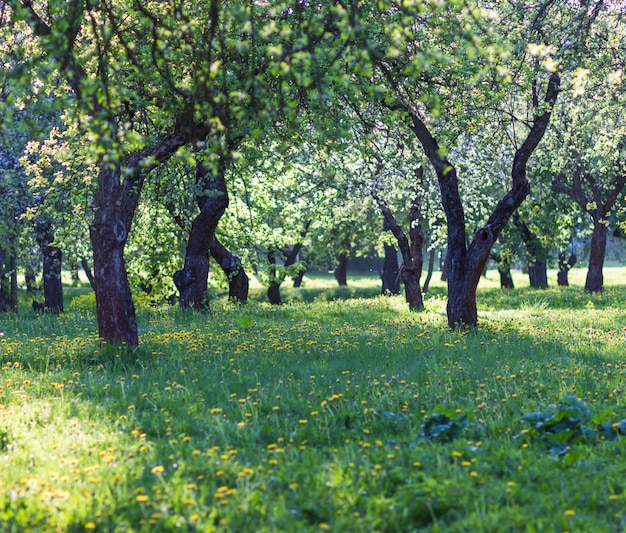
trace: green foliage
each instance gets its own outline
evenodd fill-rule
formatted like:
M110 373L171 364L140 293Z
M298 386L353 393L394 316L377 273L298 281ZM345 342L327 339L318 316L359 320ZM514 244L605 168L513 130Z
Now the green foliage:
M433 414L427 417L422 427L422 432L425 439L443 443L451 442L460 437L463 428L467 426L467 420L465 416L456 416L452 418L452 412L442 412Z

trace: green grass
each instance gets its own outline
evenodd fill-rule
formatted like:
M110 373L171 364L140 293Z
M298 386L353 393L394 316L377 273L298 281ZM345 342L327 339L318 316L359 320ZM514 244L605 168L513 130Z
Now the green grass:
M0 532L9 531L441 531L622 531L626 529L626 436L608 440L600 432L586 439L540 433L521 417L557 404L563 397L576 396L592 411L587 426L610 425L626 418L625 287L610 286L604 295L588 295L578 286L537 291L522 287L506 293L488 285L479 290L480 329L464 332L447 331L443 289L436 282L423 313L409 313L401 297L353 298L377 293L377 279L351 280L346 293L335 292L329 278L307 278L304 295L285 286L287 305L276 308L257 301L238 306L219 300L205 316L138 305L142 347L131 351L98 346L92 296L75 290L63 316L0 316L0 466ZM436 412L447 416L440 438L426 438L422 425ZM549 453L558 439L565 441L565 454ZM624 270L615 271L606 278L620 280ZM453 419L464 416L467 424L455 426Z

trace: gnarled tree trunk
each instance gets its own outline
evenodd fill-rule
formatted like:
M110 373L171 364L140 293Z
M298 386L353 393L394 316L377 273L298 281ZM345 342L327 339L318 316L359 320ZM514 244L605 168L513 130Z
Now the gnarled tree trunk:
M209 249L212 257L220 266L227 278L229 286L229 299L235 301L246 302L248 298L249 284L249 279L242 265L239 257L233 254L213 235L209 243Z
M535 116L529 134L515 154L511 171L512 184L510 189L503 198L499 201L484 227L478 230L469 246L467 244L464 210L460 196L456 169L442 153L438 144L430 132L426 124L416 112L410 111L411 121L409 125L419 140L437 175L444 211L446 216L448 235L447 269L448 275L448 300L447 307L448 325L452 328L471 326L478 324L476 297L477 286L493 245L511 216L528 194L530 186L526 176L527 162L542 138L549 123L552 110L559 91L560 81L559 75L555 73L551 75L545 97L545 105L540 108L541 114Z
M175 273L173 278L180 295L179 300L181 308L192 308L196 310L203 310L207 304L206 299L209 269L209 249L219 221L228 206L229 200L224 174L230 159L226 156L220 156L216 168L211 169L201 162L197 162L196 173L196 180L201 186L202 193L197 196L197 203L200 211L193 221L188 239L183 268Z

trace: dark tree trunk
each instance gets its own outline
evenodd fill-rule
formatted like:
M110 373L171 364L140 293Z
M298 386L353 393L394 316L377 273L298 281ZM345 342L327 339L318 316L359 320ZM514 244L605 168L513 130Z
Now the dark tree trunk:
M282 300L280 292L280 287L281 283L277 280L276 253L277 253L275 249L270 249L267 255L270 266L269 271L270 277L270 281L267 293L268 301L273 305L282 305Z
M502 289L514 289L514 284L513 279L511 273L511 263L510 259L508 259L506 253L504 256L496 253L491 253L489 258L493 260L498 264L497 268L500 278L500 284Z
M138 345L138 333L136 321L135 309L125 267L124 250L136 205L131 207L131 212L126 212L122 207L124 203L113 200L103 204L100 209L96 209L94 219L90 228L90 234L93 251L94 277L93 286L96 297L96 309L100 339L110 344L124 344L131 347ZM113 172L105 169L102 173ZM114 179L119 180L117 174Z
M569 272L574 265L577 261L577 256L572 253L568 259L565 253L561 252L558 257L559 269L557 276L557 282L559 286L569 286L568 276Z
M249 279L241 264L240 258L229 251L214 235L210 241L209 246L210 252L212 257L220 266L227 278L229 286L229 299L236 301L244 302L248 301Z
M595 293L604 291L603 282L603 267L605 259L608 228L602 219L598 220L594 220L594 225L592 234L587 277L586 278L585 289L589 292Z
M514 289L514 283L511 272L510 266L506 264L502 265L498 264L498 270L500 278L500 284L502 289Z
M608 229L606 225L607 216L615 204L626 184L626 172L617 172L606 186L601 186L590 173L586 172L580 163L573 173L571 187L563 182L564 174L558 174L552 182L555 188L573 198L583 210L587 212L593 219L593 228L588 271L586 280L585 289L590 292L603 292L603 267L605 258ZM591 195L587 195L583 190L583 180L591 191Z
M200 212L193 220L188 240L183 268L175 273L173 278L180 295L180 304L182 308L192 308L196 310L203 310L207 304L206 300L209 269L209 248L219 221L227 208L229 200L224 174L230 160L225 156L221 156L218 161L217 168L213 171L201 162L197 162L196 178L203 192L196 198Z
M398 243L403 262L400 268L400 274L405 290L405 298L411 310L415 311L422 310L424 306L422 294L419 283L423 265L422 251L424 239L423 234L419 194L415 197L408 212L409 232L409 238L398 223L387 204L379 194L375 185L371 188L371 193L384 217L384 229L391 231ZM416 179L421 182L423 175L423 169L419 168L416 172Z
M387 294L396 295L400 294L400 285L399 266L396 248L392 245L388 244L384 244L384 253L383 266L381 275L382 283L382 287L381 294Z
M61 277L62 257L62 250L58 247L52 245L54 238L53 228L51 222L42 222L37 224L36 235L37 242L41 249L43 260L43 279L44 301L44 309L57 314L63 312L63 290Z
M85 273L92 288L93 288L94 284L94 277L88 262L86 258L81 258L81 265Z
M547 265L545 261L535 260L533 264L528 266L528 271L529 277L530 287L544 289L548 287L547 272Z
M293 287L296 288L300 288L302 285L304 276L306 272L306 267L304 267L299 270L297 274L293 277Z
M514 226L517 228L524 243L528 254L530 258L528 269L530 287L544 289L548 287L547 272L547 263L548 251L536 234L533 233L525 222L521 220L517 213L513 217Z
M423 293L427 293L434 269L435 258L436 254L436 249L432 248L429 253L428 268L427 273L422 290Z
M560 82L559 76L555 73L550 78L545 98L545 106L538 107L542 114L535 116L529 134L515 154L511 171L511 188L497 204L485 226L477 231L468 248L467 243L464 210L460 196L456 169L443 154L422 118L409 109L411 121L409 125L419 140L437 175L441 194L442 203L446 217L448 237L447 269L448 277L448 300L447 307L448 325L453 328L477 325L476 289L492 247L508 220L530 191L530 186L526 176L526 168L528 160L541 140L550 121L551 112L559 92ZM391 78L391 84L397 83Z
M97 179L97 188L94 200L94 217L90 226L90 231L94 260L94 287L99 334L103 341L112 344L138 345L138 336L134 305L126 273L123 253L146 175L165 161L181 147L193 141L205 138L214 126L207 121L195 124L187 120L180 120L171 134L162 137L140 152L131 153L118 167L102 159ZM103 106L93 91L84 91L84 83L89 78L81 63L77 61L73 49L77 32L67 32L67 46L55 49L49 48L43 52L57 61L65 78L82 108L88 110L92 118L97 118L96 122L113 129L118 122L117 117ZM52 29L31 8L25 20L35 35L44 39L52 33Z
M347 286L347 267L349 258L349 254L345 252L341 252L336 255L337 260L337 264L334 269L334 276L339 286Z

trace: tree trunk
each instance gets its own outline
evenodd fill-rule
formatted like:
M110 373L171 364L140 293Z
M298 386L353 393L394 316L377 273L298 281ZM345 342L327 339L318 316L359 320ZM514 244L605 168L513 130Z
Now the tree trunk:
M530 287L544 289L548 287L547 272L547 263L548 251L537 235L533 233L526 223L520 219L518 213L514 213L513 220L514 226L517 228L524 243L528 254L530 258L528 268L529 279Z
M36 275L36 269L38 261L37 262L30 260L26 262L25 273L25 277L26 289L28 293L33 293L37 292Z
M209 246L210 252L212 257L221 267L227 278L229 286L229 299L235 301L244 302L248 301L249 279L241 264L240 258L229 251L214 235L210 241Z
M606 248L608 228L603 222L604 217L598 219L594 219L594 225L591 240L591 246L589 258L588 271L586 279L585 289L589 292L603 292L603 267L605 259Z
M434 269L435 258L436 254L436 250L434 248L429 251L428 269L427 273L422 290L423 293L427 293Z
M557 282L559 286L569 286L568 276L569 272L574 265L577 261L577 256L572 253L566 260L566 254L562 252L559 255L559 270L557 276Z
M183 268L175 273L173 278L180 295L179 303L182 308L205 309L209 268L209 249L219 221L228 206L229 200L224 174L229 161L227 156L221 156L214 172L201 162L197 162L196 178L202 189L202 193L198 195L197 200L200 211L193 221L189 235Z
M84 258L81 258L81 265L87 277L91 287L93 288L94 284L94 277L88 262L86 258L82 257Z
M305 268L301 268L298 272L293 278L293 287L296 288L300 288L302 285L304 276L306 272L306 266Z
M533 264L529 265L528 269L529 277L530 287L544 289L548 287L547 272L547 266L546 262L542 260L536 259Z
M63 312L63 291L61 275L62 259L62 250L58 247L52 245L54 238L54 234L52 224L46 221L38 224L36 229L37 237L37 242L41 249L43 260L43 279L44 301L44 309L52 312L56 314Z
M448 251L446 260L448 277L448 325L453 328L477 325L476 288L492 247L502 230L513 213L529 193L530 187L526 174L527 162L541 140L549 123L552 110L560 89L560 77L554 72L549 79L543 106L536 108L542 113L535 116L528 135L520 147L516 150L511 170L511 188L497 204L484 227L478 230L468 248L463 204L460 195L456 169L443 154L437 142L420 116L407 106L409 125L421 144L432 165L438 180L442 203L446 217L448 237ZM391 84L397 85L396 81L388 78Z
M400 282L398 258L396 248L392 245L384 244L384 253L383 266L381 275L382 283L382 288L381 292L383 295L387 294L396 295L400 294Z
M267 293L268 301L273 305L282 305L282 300L280 292L280 287L281 283L277 280L276 261L276 249L270 249L267 254L270 267L269 269L270 281Z
M411 311L418 311L423 309L423 299L419 283L423 264L422 250L424 241L423 234L419 195L417 194L412 203L408 213L409 229L409 238L398 223L386 202L380 195L374 185L371 190L372 196L377 203L384 217L384 229L392 232L397 241L402 256L403 262L400 268L400 274L405 290L405 298ZM417 181L421 181L424 171L420 168L416 172Z
M349 257L348 253L344 252L337 253L337 264L334 269L334 276L339 286L347 286L347 268Z
M123 253L127 235L123 230L120 221L104 216L96 216L97 220L93 223L90 232L93 251L94 275L93 286L96 297L96 309L100 339L110 344L124 344L132 347L138 345L138 334L136 320L135 309L125 267L125 262Z
M498 264L498 270L500 277L500 284L502 289L514 289L514 284L511 272L510 266L505 264Z

